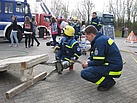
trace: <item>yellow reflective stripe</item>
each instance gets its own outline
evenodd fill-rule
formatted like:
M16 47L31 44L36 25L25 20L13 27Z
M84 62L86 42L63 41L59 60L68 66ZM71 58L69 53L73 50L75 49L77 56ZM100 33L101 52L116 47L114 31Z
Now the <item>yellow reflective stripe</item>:
M102 83L105 78L106 77L102 77L102 78L98 80L95 84L98 85Z
M79 58L80 56L79 55L75 53L74 55Z
M95 57L94 55L93 59L99 59L104 60L106 58L104 57Z
M110 38L108 40L108 44L111 45L112 45L114 41Z
M109 65L109 63L104 63L104 65Z
M98 26L102 26L102 24L98 24Z
M64 59L70 62L70 59L66 58Z
M92 54L95 52L91 51L91 55Z
M65 45L65 46L69 48L73 48L73 47L77 42L78 41L74 42L71 46Z
M92 24L98 24L96 22L92 22Z
M121 75L122 71L114 72L116 71L111 71L110 70L109 75Z

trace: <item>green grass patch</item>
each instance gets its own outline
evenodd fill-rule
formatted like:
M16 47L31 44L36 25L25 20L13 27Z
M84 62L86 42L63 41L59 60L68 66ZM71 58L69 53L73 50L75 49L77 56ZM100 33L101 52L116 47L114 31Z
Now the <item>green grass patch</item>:
M118 30L115 30L115 37L122 37L122 31Z

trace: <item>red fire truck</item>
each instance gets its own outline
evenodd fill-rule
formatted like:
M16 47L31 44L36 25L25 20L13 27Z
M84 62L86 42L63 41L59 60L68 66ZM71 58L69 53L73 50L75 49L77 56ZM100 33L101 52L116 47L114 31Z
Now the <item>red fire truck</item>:
M39 37L43 38L45 32L47 34L45 35L50 35L50 29L51 31L50 24L50 19L52 16L52 15L44 2L41 2L40 5L44 13L32 13L33 18L35 19L37 28L36 29L37 34L39 34Z
M50 18L53 16L48 8L44 2L41 2L40 5L44 13L39 13L41 14L37 13L32 13L33 18L34 17L37 24L36 27L37 25L37 31L36 29L37 33L38 35L39 33L39 37L43 38L45 32L47 36L49 35L50 37L51 31L50 22ZM61 17L57 19L58 26L60 27L61 22L64 21L68 21L64 18ZM61 32L62 34L62 28L59 28Z
M32 14L35 19L37 28L36 29L36 30L39 35L39 37L42 37L43 39L44 33L45 31L46 35L50 35L50 18L53 16L51 14L47 14L43 13L39 14L38 13L34 13Z

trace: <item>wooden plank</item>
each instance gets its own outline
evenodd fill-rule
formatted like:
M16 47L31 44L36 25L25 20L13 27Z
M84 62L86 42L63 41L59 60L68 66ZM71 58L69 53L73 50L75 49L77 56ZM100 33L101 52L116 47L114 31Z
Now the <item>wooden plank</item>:
M48 61L49 58L47 54L42 54L42 55L28 56L20 57L10 58L2 60L0 60L0 69L5 69L3 70L7 69L7 70L11 68L15 68L20 69L21 65L23 70L24 68L24 70L35 66L40 63Z
M7 99L11 98L16 95L23 91L37 82L45 78L47 74L47 72L43 72L39 74L40 75L35 76L33 80L30 80L19 85L6 92L6 98L9 98Z
M27 66L27 68L25 69L30 68L37 65L38 64L48 61L48 59L49 59L47 55L45 56L41 56L36 58L38 59L31 59L30 61L26 62Z
M8 69L12 70L10 69L19 70L20 70L20 78L22 82L23 82L29 79L30 78L25 77L27 76L24 72L24 70L33 68L35 66L41 63L48 61L49 58L47 54L40 54L42 55L37 55L29 56L19 57L11 58L0 60L0 71L10 70ZM33 74L33 69L31 70L32 72L30 75L32 78Z
M19 57L9 58L1 60L0 59L0 64L4 64L7 63L5 64L12 63L17 63L29 61L34 60L36 58L43 57L47 57L47 54L43 54L39 55L27 56ZM2 62L3 61L5 62Z

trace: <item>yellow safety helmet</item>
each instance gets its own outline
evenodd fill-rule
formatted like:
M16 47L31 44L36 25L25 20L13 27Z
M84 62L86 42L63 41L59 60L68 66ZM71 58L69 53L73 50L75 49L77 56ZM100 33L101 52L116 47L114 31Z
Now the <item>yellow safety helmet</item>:
M79 19L77 17L73 17L74 22L75 21Z
M64 30L64 34L68 36L74 36L75 30L72 26L66 25L68 26L64 26L66 27L62 30Z

